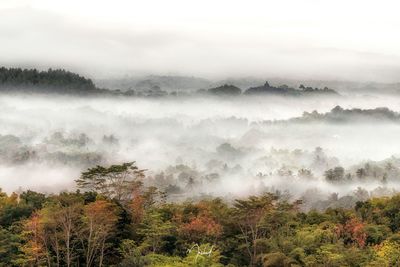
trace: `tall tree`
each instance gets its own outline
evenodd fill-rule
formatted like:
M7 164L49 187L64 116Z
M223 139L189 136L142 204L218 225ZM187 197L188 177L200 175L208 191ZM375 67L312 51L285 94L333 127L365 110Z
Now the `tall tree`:
M19 250L21 246L21 238L16 234L15 234L8 230L1 227L0 228L0 259L1 259L0 263L0 267L3 267L12 266L13 260L15 260L15 258L19 256Z
M65 252L64 252L66 264L67 267L71 266L74 254L75 243L74 242L74 235L77 233L79 225L79 220L82 208L80 204L76 204L61 208L57 213L55 218L56 222L60 225L62 235L62 240L64 244L65 248Z
M250 265L255 265L257 256L257 241L262 238L266 237L268 230L266 226L264 217L273 209L274 203L277 198L275 195L268 193L264 195L259 197L253 196L247 199L243 200L236 200L234 205L235 209L235 217L237 224L240 229L243 238L245 242L245 247L248 254L250 258Z
M158 210L154 209L145 213L147 214L145 215L138 231L144 238L144 240L151 249L153 253L157 252L160 249L164 242L164 238L170 234L173 227L171 223L163 218L161 213Z
M100 267L103 265L104 257L104 253L107 247L106 241L111 235L114 230L119 217L118 216L118 209L116 205L104 200L97 200L94 202L90 203L84 207L83 226L80 232L80 237L85 254L86 262L86 267L93 266L96 258L98 258L98 263Z
M81 174L80 178L76 180L77 185L82 189L99 193L111 199L115 199L120 202L125 202L132 197L132 193L139 184L141 184L144 177L144 170L138 168L135 164L135 162L131 162L127 163L124 163L120 165L112 165L109 167L97 166L89 169Z
M45 236L42 225L40 216L38 213L34 213L30 218L24 221L23 226L23 232L22 232L25 243L21 249L23 253L23 257L18 259L17 263L22 265L38 266L42 266L46 264L46 262L49 267L51 263L49 254L46 245Z

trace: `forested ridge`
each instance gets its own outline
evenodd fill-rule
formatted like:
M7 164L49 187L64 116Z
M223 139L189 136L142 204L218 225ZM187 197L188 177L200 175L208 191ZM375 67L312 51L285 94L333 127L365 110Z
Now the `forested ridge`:
M47 92L70 93L88 93L97 91L96 87L91 79L88 79L75 73L61 69L49 69L45 71L40 71L36 69L32 69L10 68L0 67L0 91L19 91L18 90L37 92Z
M376 198L358 202L353 209L331 208L321 212L314 211L302 212L301 201L289 201L285 195L278 192L247 197L230 202L217 198L207 198L176 203L166 202L165 193L152 186L146 186L146 172L132 162L119 165L93 167L82 173L77 180L78 191L47 195L38 192L28 191L10 194L0 193L0 266L398 266L400 262L400 196Z
M112 90L106 88L102 89L98 88L91 79L85 77L70 71L63 69L50 69L43 71L35 69L9 68L0 67L0 92L18 92L41 93L50 93L67 94L86 95L101 94L130 96L149 97L162 97L170 95L174 97L179 96L202 95L206 94L214 96L266 95L293 96L328 95L339 95L337 92L326 87L322 89L317 88L307 87L300 85L299 89L292 88L286 85L281 85L276 87L270 86L268 82L261 86L253 87L243 91L239 88L231 84L227 84L207 89L199 89L196 91L187 91L189 92L175 91L181 89L182 84L178 83L175 88L166 91L159 85L160 83L149 80L145 80L137 82L135 89L121 90L120 89ZM185 84L193 82L192 88L202 85L198 80L182 77L171 77L165 76L163 80L173 79L185 80ZM172 84L168 88L174 85Z
M400 116L399 112L394 111L386 107L379 107L371 109L363 109L357 108L345 109L340 106L336 106L328 112L324 113L321 113L315 110L311 112L303 112L302 117L297 117L291 118L287 120L282 120L266 121L263 123L311 123L316 122L327 123L358 123L362 122L367 123L371 123L372 121L376 123L389 123L387 122L398 123L400 120Z

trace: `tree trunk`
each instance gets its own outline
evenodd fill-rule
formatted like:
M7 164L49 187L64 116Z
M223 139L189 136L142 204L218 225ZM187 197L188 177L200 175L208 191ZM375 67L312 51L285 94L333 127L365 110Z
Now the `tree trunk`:
M101 252L99 262L99 267L102 267L103 263L104 254L105 246L105 239L103 239L101 248Z

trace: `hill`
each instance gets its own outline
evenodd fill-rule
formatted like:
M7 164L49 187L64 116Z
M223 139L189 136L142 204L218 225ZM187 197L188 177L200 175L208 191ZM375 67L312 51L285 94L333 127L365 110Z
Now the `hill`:
M207 90L208 93L215 95L241 95L242 92L241 89L233 85L224 84L224 85L218 87L212 88Z
M290 87L286 85L281 85L277 87L269 85L268 80L264 85L255 87L252 87L248 89L243 93L246 95L253 95L266 94L279 95L290 96L313 95L325 94L336 95L340 95L334 90L326 87L322 89L309 87L305 87L304 85L300 85L299 89L295 89Z
M302 116L289 119L290 120L271 121L267 121L267 123L303 123L318 122L341 123L352 123L356 122L360 123L364 122L369 123L373 122L380 123L385 123L389 122L400 123L400 113L391 110L385 107L381 107L372 109L361 109L357 108L351 109L344 109L339 106L335 106L331 111L324 113L320 113L314 110L313 112L304 112Z
M61 69L49 69L46 71L39 71L36 69L8 68L2 67L0 69L0 91L7 92L25 91L38 92L45 92L68 93L82 94L89 93L100 92L101 90L97 89L92 80L84 77L72 72Z
M96 84L101 87L108 88L112 90L119 89L123 91L129 90L142 91L147 91L156 86L163 90L168 91L172 91L181 90L188 91L195 90L199 88L210 88L211 82L207 80L202 78L181 76L169 76L149 75L151 76L139 77L131 77L116 79L108 79L96 80Z

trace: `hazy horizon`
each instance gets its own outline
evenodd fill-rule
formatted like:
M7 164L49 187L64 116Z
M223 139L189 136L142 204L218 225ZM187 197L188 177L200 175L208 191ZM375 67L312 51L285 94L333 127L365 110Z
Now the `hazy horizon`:
M220 79L228 77L255 77L259 78L282 77L293 79L303 79L390 82L398 82L400 71L400 38L393 33L400 24L400 19L397 15L399 4L395 1L349 1L322 2L313 0L301 1L254 1L250 4L239 1L204 1L197 3L182 1L115 1L112 5L107 1L69 1L27 0L15 1L5 0L0 3L0 35L2 64L10 66L50 68L65 68L82 73L96 79L117 77L123 75L177 75L203 77L209 79Z

